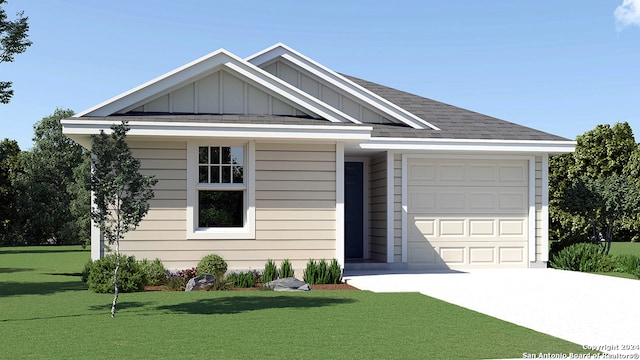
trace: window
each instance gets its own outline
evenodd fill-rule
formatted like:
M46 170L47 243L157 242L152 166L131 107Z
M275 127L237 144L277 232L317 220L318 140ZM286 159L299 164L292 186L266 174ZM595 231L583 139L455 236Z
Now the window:
M254 221L255 213L253 189L251 182L252 177L247 171L248 159L252 159L253 147L250 143L241 145L213 144L190 144L188 151L187 179L190 186L187 194L188 238L210 239L224 239L255 238Z

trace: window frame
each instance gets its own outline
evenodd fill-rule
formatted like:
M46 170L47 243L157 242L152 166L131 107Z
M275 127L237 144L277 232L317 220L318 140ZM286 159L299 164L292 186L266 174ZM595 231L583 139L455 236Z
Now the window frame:
M187 142L187 234L187 239L255 239L255 141L249 141L240 142L216 140L197 140ZM244 215L244 223L242 227L214 227L202 228L198 227L199 202L198 192L207 190L216 191L244 191L243 201ZM237 147L242 146L244 150L243 169L243 183L199 183L199 150L201 146L214 147Z

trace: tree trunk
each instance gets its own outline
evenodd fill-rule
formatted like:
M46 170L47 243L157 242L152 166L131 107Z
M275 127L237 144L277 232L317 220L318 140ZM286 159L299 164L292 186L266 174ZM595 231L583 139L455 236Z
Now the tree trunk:
M116 304L117 302L119 289L118 284L118 272L120 264L119 243L118 239L117 241L116 239L116 266L114 272L114 297L111 310L111 318L115 317L116 311Z

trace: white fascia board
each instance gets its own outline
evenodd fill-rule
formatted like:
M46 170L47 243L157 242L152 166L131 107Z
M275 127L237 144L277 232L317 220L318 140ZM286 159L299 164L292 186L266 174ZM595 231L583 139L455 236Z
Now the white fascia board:
M255 65L263 64L279 57L284 59L300 68L330 84L336 88L350 94L364 103L416 129L426 129L441 130L435 126L387 100L355 83L352 81L283 44L279 43L245 59Z
M220 49L213 52L151 80L147 82L75 115L78 117L85 116L108 116L158 93L175 86L229 61L232 59L243 61L241 59L223 49Z
M250 67L242 63L234 63L228 62L223 65L233 72L241 75L247 79L287 99L296 105L332 122L349 122L357 124L362 124L360 121L348 115L309 95L297 88L261 69L252 65Z
M549 141L527 140L495 140L473 139L413 139L391 138L377 138L373 137L370 141L360 144L359 147L365 150L399 150L418 151L422 150L437 151L459 151L502 152L506 151L511 152L540 152L553 154L569 153L575 151L576 141Z
M366 126L351 127L347 126L316 125L288 125L266 124L240 124L218 123L211 124L193 123L159 122L131 121L127 125L131 128L127 135L134 136L141 136L191 138L209 137L230 138L277 139L339 140L346 140L365 141L369 140L372 127ZM62 119L63 133L70 136L77 135L91 135L98 134L102 129L106 133L111 133L110 126L119 122L113 121L82 119Z

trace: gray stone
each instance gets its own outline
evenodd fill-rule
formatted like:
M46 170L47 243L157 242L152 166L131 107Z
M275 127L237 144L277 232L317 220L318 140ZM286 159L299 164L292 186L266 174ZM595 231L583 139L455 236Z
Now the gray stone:
M203 274L203 275L190 279L185 287L185 291L197 291L202 290L207 291L211 289L214 285L215 281L215 276L210 274Z
M302 281L292 277L288 278L278 279L269 282L264 285L265 287L273 289L275 291L307 291L311 290L310 285Z

